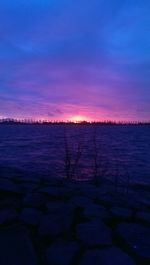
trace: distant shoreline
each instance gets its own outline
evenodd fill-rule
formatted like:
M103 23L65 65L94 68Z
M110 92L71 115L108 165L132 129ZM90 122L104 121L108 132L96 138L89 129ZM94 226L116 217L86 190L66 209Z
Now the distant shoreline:
M122 121L118 122L109 121L91 122L83 121L79 122L63 121L38 121L22 120L4 119L0 119L0 125L73 125L77 126L82 125L90 125L88 126L97 125L116 126L137 126L150 125L150 121L144 122L136 121L126 122Z

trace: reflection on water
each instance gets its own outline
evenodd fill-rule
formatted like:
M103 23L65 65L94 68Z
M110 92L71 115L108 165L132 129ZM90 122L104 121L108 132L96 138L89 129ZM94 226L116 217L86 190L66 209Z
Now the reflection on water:
M146 183L150 183L150 126L96 126L96 127L85 125L29 125L0 125L0 176L13 175L19 174L28 177L33 176L37 177L46 176L52 177L59 176L61 177L66 175L65 163L66 155L66 141L67 143L68 152L72 164L75 164L74 177L81 179L85 179L92 178L95 170L94 161L96 152L98 175L104 175L114 180L117 175L121 181L125 181L128 177L133 181ZM81 152L79 160L76 164L76 160L79 154L78 152L79 146Z

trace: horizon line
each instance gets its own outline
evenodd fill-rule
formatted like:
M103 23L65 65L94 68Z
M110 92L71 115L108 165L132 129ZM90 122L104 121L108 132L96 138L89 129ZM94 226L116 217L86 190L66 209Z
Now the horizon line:
M0 123L11 124L9 123L18 124L125 124L123 125L128 124L132 125L139 124L150 124L150 120L141 121L135 120L129 121L121 120L117 121L113 120L109 120L89 121L85 120L77 121L65 120L67 121L61 120L57 120L37 119L37 120L26 118L21 119L19 118L0 118Z

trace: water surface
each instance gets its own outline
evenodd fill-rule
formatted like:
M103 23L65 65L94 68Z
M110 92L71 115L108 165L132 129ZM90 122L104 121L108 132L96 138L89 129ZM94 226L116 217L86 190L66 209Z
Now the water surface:
M81 156L78 162L77 168L75 169L74 176L79 179L87 179L93 177L95 170L94 163L95 151L97 152L98 172L99 176L103 175L113 181L114 181L117 175L121 181L124 182L129 178L134 182L150 183L150 126L146 125L140 126L113 126L99 125L95 126L81 125L4 125L0 124L0 176L3 177L11 175L18 175L28 177L62 177L66 176L65 164L66 152L66 145L73 164L78 154L78 148L81 149Z

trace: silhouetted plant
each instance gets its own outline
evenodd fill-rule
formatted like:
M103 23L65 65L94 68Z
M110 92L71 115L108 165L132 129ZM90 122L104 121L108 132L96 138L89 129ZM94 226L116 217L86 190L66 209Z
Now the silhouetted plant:
M97 126L98 125L94 125L93 130L92 140L93 144L93 158L94 162L93 169L93 175L94 181L96 185L100 184L102 180L103 179L105 178L108 171L108 170L104 162L103 155L103 151L101 147L98 139Z
M93 149L94 166L93 174L94 180L95 183L98 184L98 173L99 163L98 165L99 150L97 140L97 128L96 126L92 127L94 128L93 133L93 147L94 151Z
M65 144L65 171L67 179L70 179L71 177L71 152L69 147L68 138L66 134L66 128L65 130L64 140Z
M120 165L118 161L117 160L116 158L116 163L115 172L116 170L114 177L114 188L116 193L119 192L120 192L125 195L128 195L130 187L130 174L127 168L128 167L124 165Z
M77 145L76 153L74 159L73 163L72 164L72 177L75 177L76 170L78 167L79 162L81 158L83 150L83 146L81 142L78 142Z
M75 150L73 150L71 141L71 137L67 134L66 127L65 128L64 134L65 150L65 160L64 158L65 166L65 170L66 178L69 179L74 179L76 174L77 169L82 155L83 149L83 145L82 140L78 140L76 144Z
M78 136L76 140L75 139L71 139L71 137L68 133L68 127L65 127L64 134L65 150L65 157L64 161L65 163L65 170L66 178L68 179L72 179L76 178L76 174L79 167L79 163L81 160L84 148L84 142L85 130L82 136ZM96 185L100 184L103 178L105 178L106 174L109 171L104 163L104 160L102 152L98 139L97 131L97 127L98 126L94 125L92 133L92 139L93 147L91 151L93 155L93 175L92 177ZM72 144L74 144L74 151L72 145Z
M116 162L115 169L114 182L115 193L116 192L118 191L119 179L119 174L118 165Z
M125 181L124 193L127 195L128 195L130 187L130 174L128 168L127 170L127 166L123 166L123 170L125 175L126 176Z

